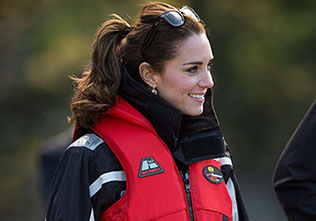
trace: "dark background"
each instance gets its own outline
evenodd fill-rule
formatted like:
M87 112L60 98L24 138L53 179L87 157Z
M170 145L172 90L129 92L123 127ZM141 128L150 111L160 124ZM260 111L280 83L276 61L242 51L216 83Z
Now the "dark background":
M271 186L271 178L274 167L283 148L315 97L316 92L315 59L315 19L315 0L267 0L263 1L237 0L232 1L218 0L194 0L190 1L166 1L180 7L187 4L193 7L205 22L210 31L215 63L213 74L215 81L215 106L225 137L233 152L234 164L249 212L250 220L260 221L267 220L273 221L286 220L284 213L279 205ZM98 26L104 22L110 13L117 13L130 22L139 10L143 1L129 0L106 1L94 0L89 1L79 0L1 0L0 5L0 72L1 76L0 99L0 120L1 124L0 143L0 220L6 221L13 220L43 220L45 207L41 198L38 165L38 156L43 144L54 135L70 127L66 120L69 115L69 103L72 90L69 75L81 72L89 60L93 38Z

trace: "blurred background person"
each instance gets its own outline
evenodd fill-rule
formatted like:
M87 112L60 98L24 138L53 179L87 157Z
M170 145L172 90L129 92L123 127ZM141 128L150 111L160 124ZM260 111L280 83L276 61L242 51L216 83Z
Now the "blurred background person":
M40 184L42 196L43 201L45 205L47 205L54 173L60 160L66 149L71 143L74 128L69 129L64 131L58 134L51 138L46 142L45 142L40 150L39 155L39 164L40 180Z
M273 178L273 185L279 200L289 220L294 220L307 221L316 220L316 162L315 158L316 154L316 99L313 103L300 123L284 149L276 166Z

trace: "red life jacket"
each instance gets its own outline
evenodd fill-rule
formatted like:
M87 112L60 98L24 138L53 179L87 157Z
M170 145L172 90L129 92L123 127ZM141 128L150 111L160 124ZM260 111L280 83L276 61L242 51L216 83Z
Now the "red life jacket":
M102 214L100 220L106 221L111 220L157 220L161 221L186 220L190 220L185 186L171 153L165 144L155 131L153 127L145 117L123 99L119 97L118 103L104 116L100 119L93 129L109 146L118 158L124 170L126 177L126 192L123 197ZM195 220L208 220L215 221L232 220L232 202L223 180L220 176L220 165L218 161L214 160L206 160L189 165L190 183L191 191L192 207Z

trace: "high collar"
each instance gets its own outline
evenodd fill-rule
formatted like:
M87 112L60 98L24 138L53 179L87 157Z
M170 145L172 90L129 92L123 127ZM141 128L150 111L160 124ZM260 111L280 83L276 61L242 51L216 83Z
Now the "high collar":
M120 85L119 94L136 109L142 114L150 121L157 133L167 145L172 152L175 149L180 130L183 115L182 112L170 105L158 96L150 92L145 86L134 79L130 75L125 68L123 68L122 75L122 80Z
M175 157L186 164L198 161L202 159L215 157L222 155L223 149L223 142L219 141L222 137L217 118L213 106L212 91L210 88L206 94L206 101L204 104L204 112L199 116L194 117L185 115L179 110L172 106L162 99L159 95L155 95L143 85L130 76L130 75L124 67L122 69L122 78L119 90L119 95L121 96L136 109L150 121L157 133L166 144ZM213 143L218 148L212 149L204 147Z

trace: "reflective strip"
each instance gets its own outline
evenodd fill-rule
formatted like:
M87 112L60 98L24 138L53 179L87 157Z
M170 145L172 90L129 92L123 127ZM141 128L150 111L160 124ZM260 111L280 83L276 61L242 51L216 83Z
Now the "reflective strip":
M217 159L221 160L220 161L220 166L228 165L233 166L232 164L232 160L228 157L222 157Z
M236 195L234 186L233 182L230 177L227 182L226 187L227 189L231 198L232 202L232 221L237 221L239 220L238 213L237 203L236 199Z
M75 146L79 147L82 146L87 148L93 151L97 147L104 142L101 138L94 134L87 134L81 137L71 144L68 148Z
M95 221L94 216L93 208L92 207L89 221Z
M124 171L112 171L114 172L110 172L102 174L100 177L89 186L90 197L93 197L95 193L97 193L101 188L103 184L114 181L126 181L126 179Z

